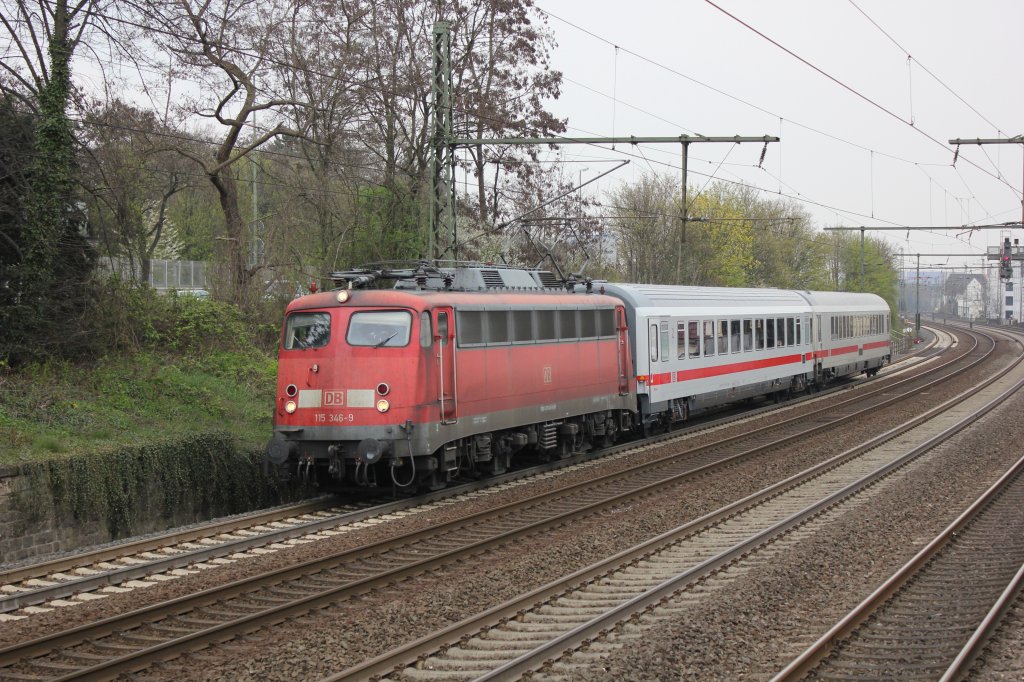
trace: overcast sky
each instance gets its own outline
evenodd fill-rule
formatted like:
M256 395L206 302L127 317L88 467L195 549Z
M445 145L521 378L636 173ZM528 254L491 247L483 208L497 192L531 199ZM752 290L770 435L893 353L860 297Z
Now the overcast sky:
M690 187L700 189L710 176L764 188L766 197L782 195L799 201L819 225L944 227L1021 221L1022 144L962 146L956 165L950 139L1011 137L1023 134L1024 90L1022 86L1024 3L1020 0L851 0L715 0L715 6L704 0L537 0L559 44L552 63L565 77L562 97L551 108L569 119L570 136L638 135L779 136L783 142L769 145L762 169L757 169L762 144L695 144L690 147ZM566 146L563 159L580 159L583 179L609 167L597 159L630 158L630 165L587 189L601 191L652 170L679 175L679 144L617 149L629 157L590 147ZM982 230L956 237L963 229L877 233L909 253L978 253L968 262L979 265L986 246L1000 243L1001 230ZM922 257L922 265L946 263L946 257ZM1022 230L1014 229L1010 236L1024 239Z

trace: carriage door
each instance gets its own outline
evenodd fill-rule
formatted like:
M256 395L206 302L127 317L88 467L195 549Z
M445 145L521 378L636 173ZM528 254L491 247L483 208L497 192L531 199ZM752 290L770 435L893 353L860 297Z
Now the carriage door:
M618 341L618 386L620 395L626 395L629 390L629 371L630 363L628 339L628 330L626 322L624 309L618 308L616 311L616 326Z
M455 423L457 416L456 371L455 362L455 333L453 309L448 308L434 310L434 330L435 355L439 374L438 389L442 423Z

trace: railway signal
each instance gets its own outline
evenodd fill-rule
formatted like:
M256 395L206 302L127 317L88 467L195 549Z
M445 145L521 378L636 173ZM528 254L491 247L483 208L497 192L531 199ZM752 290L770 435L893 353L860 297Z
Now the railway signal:
M1004 239L1002 251L1000 257L1000 275L1002 279L1007 281L1011 280L1013 275L1012 256L1012 248L1009 237Z

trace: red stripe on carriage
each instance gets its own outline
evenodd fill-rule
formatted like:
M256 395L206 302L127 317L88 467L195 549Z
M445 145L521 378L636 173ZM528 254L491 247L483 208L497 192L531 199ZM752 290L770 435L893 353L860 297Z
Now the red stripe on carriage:
M831 350L830 355L834 357L834 356L852 353L857 353L860 348L856 345L851 346L833 349Z
M676 381L681 381L704 378L742 372L794 363L800 363L803 355L797 354L773 358L736 363L711 367L680 371L676 372Z
M889 347L890 344L889 341L879 341L877 342L865 343L863 347L865 351L866 350L885 347Z

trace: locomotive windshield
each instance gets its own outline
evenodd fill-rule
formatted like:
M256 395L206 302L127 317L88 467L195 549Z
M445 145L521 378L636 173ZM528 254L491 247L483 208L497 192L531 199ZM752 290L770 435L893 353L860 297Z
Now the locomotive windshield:
M284 339L284 348L290 350L295 349L318 348L326 345L330 338L330 314L323 312L313 313L294 313L287 318Z
M392 347L402 347L409 343L412 318L410 311L364 311L355 313L351 316L346 340L351 346Z

